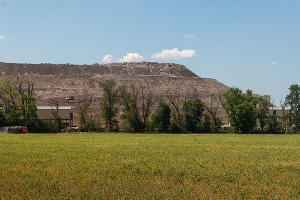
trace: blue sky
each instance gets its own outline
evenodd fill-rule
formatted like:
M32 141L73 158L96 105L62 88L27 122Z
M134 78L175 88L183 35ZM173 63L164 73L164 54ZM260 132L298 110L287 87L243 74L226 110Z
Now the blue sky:
M295 83L300 85L300 0L164 0L0 0L0 61L5 62L38 63L44 62L84 64L100 63L110 61L114 62L126 60L142 61L172 62L183 64L201 77L214 78L229 86L239 87L244 90L248 88L259 94L270 94L277 105L287 93L289 85Z

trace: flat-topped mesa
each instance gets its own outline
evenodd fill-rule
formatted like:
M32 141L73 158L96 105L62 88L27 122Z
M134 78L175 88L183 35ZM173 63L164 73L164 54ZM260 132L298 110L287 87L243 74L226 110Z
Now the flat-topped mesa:
M151 90L153 95L167 99L174 94L179 95L181 99L184 99L193 93L195 88L199 92L199 97L206 103L220 104L218 96L224 93L229 87L213 79L207 78L201 78L184 66L179 64L167 63L145 62L98 64L88 65L54 64L47 63L37 64L26 64L4 63L0 63L0 79L9 75L22 76L27 77L34 82L34 92L37 99L37 105L42 106L47 106L52 105L53 100L57 101L60 106L70 106L77 109L78 104L83 101L88 97L96 100L92 106L95 114L99 113L99 100L103 94L103 90L98 83L104 80L111 79L115 80L118 86L124 84L133 84L137 86L144 86ZM220 116L225 116L224 111L219 104ZM74 100L66 100L68 96L73 97ZM78 120L78 116L75 114L73 119Z
M154 94L162 96L178 92L183 97L191 93L195 89L199 92L204 101L208 101L211 95L217 96L224 93L229 87L213 79L207 78L201 78L184 66L179 64L167 63L145 62L116 63L104 64L83 65L61 64L41 63L43 64L27 64L5 63L0 63L0 77L4 77L9 75L22 76L30 76L30 80L34 81L36 95L38 102L44 105L48 105L49 100L54 99L64 99L65 96L74 96L78 99L87 95L91 95L99 98L102 94L102 90L98 83L103 80L114 79L118 85L130 83L137 85L144 85L151 89Z
M105 75L132 76L157 76L178 77L195 78L199 78L199 77L183 65L171 63L142 62L117 63L103 64L83 65L61 64L42 63L40 64L27 64L5 63L0 63L0 72L3 75L15 74L14 75L20 74L45 75L62 75L66 76L87 75Z

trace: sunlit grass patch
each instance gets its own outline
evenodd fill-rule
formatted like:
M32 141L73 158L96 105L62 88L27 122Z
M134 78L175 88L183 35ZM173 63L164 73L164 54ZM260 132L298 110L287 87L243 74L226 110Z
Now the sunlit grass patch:
M169 134L165 135L115 134L59 134L55 135L39 134L27 135L0 135L0 199L81 199L146 199L225 199L300 199L300 135L187 135Z

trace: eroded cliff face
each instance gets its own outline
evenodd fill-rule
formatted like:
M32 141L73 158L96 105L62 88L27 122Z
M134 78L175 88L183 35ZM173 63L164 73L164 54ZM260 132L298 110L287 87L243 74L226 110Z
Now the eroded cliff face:
M0 63L0 74L2 78L11 75L23 76L33 81L35 85L35 93L37 97L37 105L50 105L53 101L58 101L60 105L70 105L76 108L78 103L89 97L95 100L99 99L102 95L102 91L98 83L103 80L112 79L116 80L118 85L125 84L133 84L137 86L142 85L150 89L155 96L161 96L166 97L178 93L182 99L192 94L195 89L198 91L200 98L209 105L212 101L215 107L219 103L218 96L224 93L229 87L213 79L205 78L201 78L182 65L169 63L158 63L142 62L140 63L120 63L85 65L60 64L56 65L52 64L26 64ZM74 96L75 100L69 101L65 100L65 96ZM224 117L224 112L219 104L220 116ZM95 112L98 112L98 105L94 103Z

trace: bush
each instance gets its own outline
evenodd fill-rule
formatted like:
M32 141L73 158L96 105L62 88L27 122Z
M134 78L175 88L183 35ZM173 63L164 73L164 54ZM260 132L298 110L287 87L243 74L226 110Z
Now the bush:
M39 121L40 127L39 125L40 129L41 130L36 130L36 132L52 133L57 133L61 131L61 130L58 124L55 122L43 120L39 120L40 122Z
M183 131L177 124L175 120L172 120L171 122L170 131L173 133L182 133Z
M94 119L89 120L87 121L86 130L84 131L91 132L102 132L103 130L99 121Z

